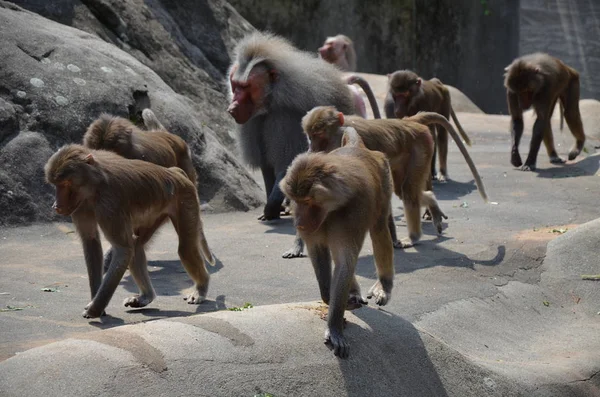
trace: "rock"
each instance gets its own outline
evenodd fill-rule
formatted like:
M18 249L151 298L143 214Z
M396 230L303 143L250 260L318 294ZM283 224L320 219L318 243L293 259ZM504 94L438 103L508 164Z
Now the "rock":
M224 0L179 1L175 2L158 0L62 0L49 2L36 0L12 0L12 2L48 18L93 34L125 51L157 73L174 91L191 99L190 105L199 118L209 125L216 134L216 138L230 150L236 150L233 132L235 128L234 120L223 110L228 107L224 82L230 59L229 55L235 45L245 34L255 29L245 20Z
M51 21L6 2L0 2L0 24L3 32L0 36L0 120L5 121L0 128L0 225L54 219L48 212L51 204L53 189L44 183L42 166L54 150L66 143L80 141L88 125L103 111L137 120L143 107L151 107L166 127L186 140L193 154L193 162L199 172L199 192L201 200L208 201L215 210L247 210L261 204L262 193L254 180L233 154L221 145L214 131L196 111L192 100L175 92L154 72L127 53L93 35Z

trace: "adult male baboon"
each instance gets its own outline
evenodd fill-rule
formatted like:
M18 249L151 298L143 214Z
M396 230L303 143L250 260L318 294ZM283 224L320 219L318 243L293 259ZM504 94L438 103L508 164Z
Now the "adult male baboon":
M331 37L327 37L322 47L318 49L319 56L327 62L336 65L340 70L345 71L352 72L356 71L357 61L353 42L350 38L341 34Z
M507 96L508 106L511 117L511 135L512 139L511 164L525 171L535 170L537 157L542 140L545 145L551 163L565 163L563 159L559 157L555 149L551 126L551 117L558 99L564 110L564 117L576 141L568 153L568 160L574 160L584 147L585 137L579 107L580 90L579 75L577 71L556 58L544 53L535 53L515 59L510 65L505 68L504 83L507 90ZM524 128L522 112L533 105L537 117L534 124L528 157L523 165L518 149Z
M234 60L229 70L229 87L231 102L228 111L240 126L239 139L243 160L252 167L261 169L267 194L267 201L261 219L266 220L279 218L283 197L278 184L294 157L307 149L306 137L302 131L300 123L302 116L309 110L318 105L334 105L345 113L352 114L356 112L354 95L342 78L341 72L333 66L309 53L298 50L285 40L276 36L257 32L246 37L236 46Z
M306 243L318 283L322 300L329 305L328 326L324 339L333 346L334 354L343 358L348 356L349 346L343 335L344 310L359 307L364 303L355 274L356 263L367 232L371 235L378 280L369 290L368 297L374 297L377 305L385 305L391 297L394 273L392 244L387 222L390 212L392 184L388 162L383 154L365 148L355 130L348 128L344 140L345 146L330 153L313 153L301 154L293 161L280 185L282 191L293 201L295 222L299 234ZM331 260L335 265L332 278Z
M426 125L439 124L449 131L462 153L473 174L482 198L487 202L487 195L480 176L457 132L444 117L436 113L424 112L406 119L383 119L367 120L354 116L345 116L332 106L321 106L310 111L302 120L302 126L309 139L310 152L329 151L340 147L345 126L355 128L368 149L382 152L386 155L390 163L395 193L402 199L409 235L408 239L397 240L395 226L392 215L389 220L391 234L395 248L406 248L415 245L422 236L420 210L421 205L427 206L438 233L442 232L442 218L447 218L441 210L431 189L429 173L433 151L433 139ZM302 239L296 238L293 247L284 253L282 257L291 258L302 255Z
M97 150L106 150L114 152L126 158L143 160L166 167L176 166L182 169L193 183L197 184L197 175L192 163L189 147L182 138L163 129L161 124L150 109L145 109L142 113L147 127L153 129L152 133L140 129L127 119L107 114L103 114L89 126L83 138L83 143L86 147Z
M179 238L178 252L182 263L195 284L193 292L185 298L190 305L204 301L208 288L209 276L202 259L212 263L212 256L207 246L203 231L196 188L179 167L166 168L139 160L129 160L109 151L96 151L80 145L73 144L62 147L49 159L44 169L47 182L56 186L56 200L53 207L59 215L70 215L82 242L88 274L92 300L86 307L83 316L89 318L101 316L115 291L125 271L129 269L141 293L126 299L123 305L133 307L142 307L147 305L156 297L148 273L144 247L158 228L168 219L172 221ZM109 269L103 278L102 251L98 226L112 246L112 259Z
M414 115L422 111L439 113L448 119L452 118L461 136L470 147L470 139L461 126L452 107L450 94L446 86L438 79L423 80L415 73L409 70L400 70L388 75L388 89L384 106L385 113L387 118L401 118ZM444 127L431 125L430 130L435 139L435 147L432 162L431 170L433 178L443 182L448 179L447 165L448 143L448 133ZM436 153L439 147L439 172L436 176Z

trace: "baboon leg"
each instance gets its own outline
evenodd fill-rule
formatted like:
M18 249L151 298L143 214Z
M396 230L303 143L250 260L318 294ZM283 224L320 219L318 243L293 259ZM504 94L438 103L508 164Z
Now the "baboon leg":
M391 242L389 230L385 225L385 221L380 221L370 230L370 234L372 242L374 258L377 271L378 280L370 289L367 296L369 298L374 297L377 305L385 305L391 297L391 293L393 285L394 274L393 255L393 246Z
M507 91L507 98L509 110L511 117L510 127L512 144L511 153L511 164L515 167L522 167L522 162L518 148L523 133L524 125L522 115L522 110L519 103L517 94Z
M156 296L149 275L146 256L144 248L155 232L166 220L166 215L158 218L153 226L147 229L138 231L138 236L135 242L134 258L129 268L131 274L141 293L128 298L123 301L124 306L129 307L137 308L146 306L153 301Z
M537 158L542 141L546 134L552 134L549 115L550 107L551 103L542 103L540 104L534 104L537 117L533 127L532 136L530 144L529 153L524 165L520 169L524 171L534 171L536 167Z
M293 258L305 256L303 254L304 245L303 241L298 234L297 236L296 234L294 241L293 246L282 254L283 259L284 258Z
M199 249L198 231L200 218L197 200L190 198L196 193L191 191L188 195L181 193L181 201L178 205L176 216L170 217L179 238L178 254L185 269L195 284L193 292L184 298L188 304L198 304L205 300L207 294L209 283L209 275L204 264L203 258Z
M579 78L572 78L565 94L560 98L564 108L564 117L571 132L576 140L569 153L568 158L569 160L573 160L580 154L583 149L585 141L585 136L579 108L580 89L579 82Z
M390 210L390 213L388 217L388 227L393 245L394 246L399 246L400 243L398 242L395 221L393 215Z
M438 126L436 127L437 133L436 145L439 153L439 172L437 176L438 181L443 183L447 181L448 177L447 165L448 149L448 133L445 128Z
M421 225L420 204L419 200L417 199L407 197L403 197L404 215L407 223L407 227L409 234L408 238L401 239L395 247L396 248L408 248L414 246L420 239L422 235Z
M349 241L342 244L335 244L331 246L332 255L335 265L331 286L328 316L328 326L325 335L325 342L333 346L334 354L342 358L346 358L349 353L349 345L346 339L343 335L344 315L351 285L352 285L358 254L358 250L356 246L348 247ZM387 236L389 242L391 237Z
M319 245L307 243L307 251L314 269L320 292L321 298L325 304L329 304L330 299L331 277L331 255L328 247L324 245Z
M436 172L436 163L438 144L436 130L436 126L434 125L430 125L429 128L430 132L432 136L434 145L433 150L433 155L431 161L431 177L433 180L437 180L438 176Z
M559 157L556 151L553 136L551 129L547 129L544 134L543 139L544 144L546 148L547 153L549 157L550 163L556 164L560 164L566 161ZM556 99L551 106L551 112L553 112L556 104ZM551 120L551 113L549 117Z
M88 276L91 295L91 299L95 299L94 298L101 285L103 277L102 252L100 237L95 216L93 212L80 209L72 218L76 229L81 238Z
M442 234L442 219L448 219L448 217L444 214L440 208L436 198L432 191L423 191L421 197L422 203L427 209L431 215L431 217L438 234Z

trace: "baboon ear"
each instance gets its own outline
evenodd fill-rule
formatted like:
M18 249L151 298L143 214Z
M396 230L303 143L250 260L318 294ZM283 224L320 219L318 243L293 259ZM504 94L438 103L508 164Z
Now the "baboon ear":
M92 153L89 153L85 158L86 163L91 164L95 164L96 161Z
M421 85L422 81L421 77L420 79L419 77L416 82L416 85L419 86Z
M344 119L344 115L340 112L339 111L337 117L341 127L342 126L343 126L345 121Z

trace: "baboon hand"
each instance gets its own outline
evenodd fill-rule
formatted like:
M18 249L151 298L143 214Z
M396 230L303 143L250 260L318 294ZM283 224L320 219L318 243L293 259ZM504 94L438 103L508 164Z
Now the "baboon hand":
M324 343L330 347L334 351L334 355L335 355L341 358L347 358L349 355L349 345L346 339L342 334L342 333L330 328L325 331L325 339Z

